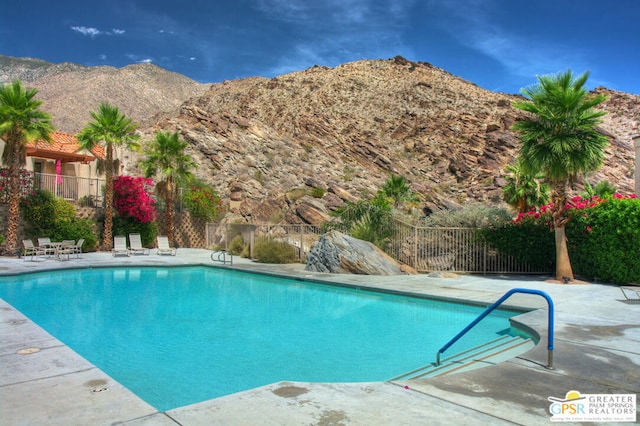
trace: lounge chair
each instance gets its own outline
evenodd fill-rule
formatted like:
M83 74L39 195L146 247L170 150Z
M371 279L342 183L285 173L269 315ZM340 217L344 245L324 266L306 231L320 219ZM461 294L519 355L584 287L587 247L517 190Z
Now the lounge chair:
M157 236L157 254L160 255L176 255L176 249L169 246L168 236Z
M129 234L130 250L131 254L139 254L148 255L150 251L149 249L142 246L140 234L135 233L133 234Z
M115 236L114 239L114 243L112 251L113 256L122 255L130 256L130 251L128 247L127 248L126 237L124 236Z
M25 261L28 256L32 256L31 257L32 262L34 260L34 256L36 257L39 255L44 255L46 254L44 248L38 247L35 246L32 241L27 239L28 240L22 240L22 241L24 248L24 259Z
M632 302L640 302L640 286L621 286L620 288L626 300Z
M42 238L38 238L38 247L42 250L43 250L45 255L55 255L56 251L56 246L51 242L50 238L46 237L40 237Z

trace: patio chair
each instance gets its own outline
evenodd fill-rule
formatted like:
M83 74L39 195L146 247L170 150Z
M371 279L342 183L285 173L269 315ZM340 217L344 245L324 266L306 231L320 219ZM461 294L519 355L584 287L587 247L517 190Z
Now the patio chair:
M126 237L124 236L114 236L114 243L112 251L113 256L123 255L130 256L130 251L128 247L127 248Z
M632 302L640 302L640 286L621 286L620 288L626 300Z
M157 254L160 255L176 255L176 249L171 247L170 247L168 239L168 237L159 235L158 237L157 235Z
M140 234L136 233L132 234L129 234L130 250L131 254L139 254L148 255L150 251L149 249L142 246Z
M55 245L52 243L49 237L42 237L38 238L38 247L43 250L45 255L55 255L56 249Z
M76 258L80 258L82 253L82 247L84 243L85 239L83 238L82 238L78 240L74 247L74 253L76 256Z
M59 260L63 260L63 256L66 255L66 260L70 260L70 255L75 253L75 240L64 240L59 244L57 245L56 250L56 258Z
M32 241L27 239L28 240L22 240L22 241L24 248L24 259L25 261L28 256L32 256L31 257L32 262L34 260L34 256L36 257L39 255L44 255L46 254L44 249L40 247L36 247L33 243Z

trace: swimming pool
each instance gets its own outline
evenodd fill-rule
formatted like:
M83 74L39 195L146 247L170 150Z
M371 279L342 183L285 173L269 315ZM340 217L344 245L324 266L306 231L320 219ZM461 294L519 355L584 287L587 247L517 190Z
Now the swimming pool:
M0 296L54 336L161 411L284 380L316 382L355 382L385 380L432 362L437 349L483 311L479 307L358 290L230 270L206 267L136 267L73 270L0 277ZM516 312L496 311L449 351L453 353L509 332L509 318Z

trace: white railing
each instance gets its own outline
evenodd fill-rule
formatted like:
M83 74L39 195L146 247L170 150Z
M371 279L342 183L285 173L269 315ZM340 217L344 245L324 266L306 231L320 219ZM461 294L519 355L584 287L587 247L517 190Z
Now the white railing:
M93 207L101 207L103 202L105 181L104 179L90 178L84 178L73 176L39 173L34 173L33 182L34 188L48 191L59 197L75 202L82 206Z

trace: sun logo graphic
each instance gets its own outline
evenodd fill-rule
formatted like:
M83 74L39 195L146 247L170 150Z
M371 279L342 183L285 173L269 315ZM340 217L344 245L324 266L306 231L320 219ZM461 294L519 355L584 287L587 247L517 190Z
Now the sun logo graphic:
M551 396L547 399L551 402L549 409L551 416L550 420L556 422L605 421L636 422L636 394L582 394L578 391L572 390L567 392L564 398L560 398Z

